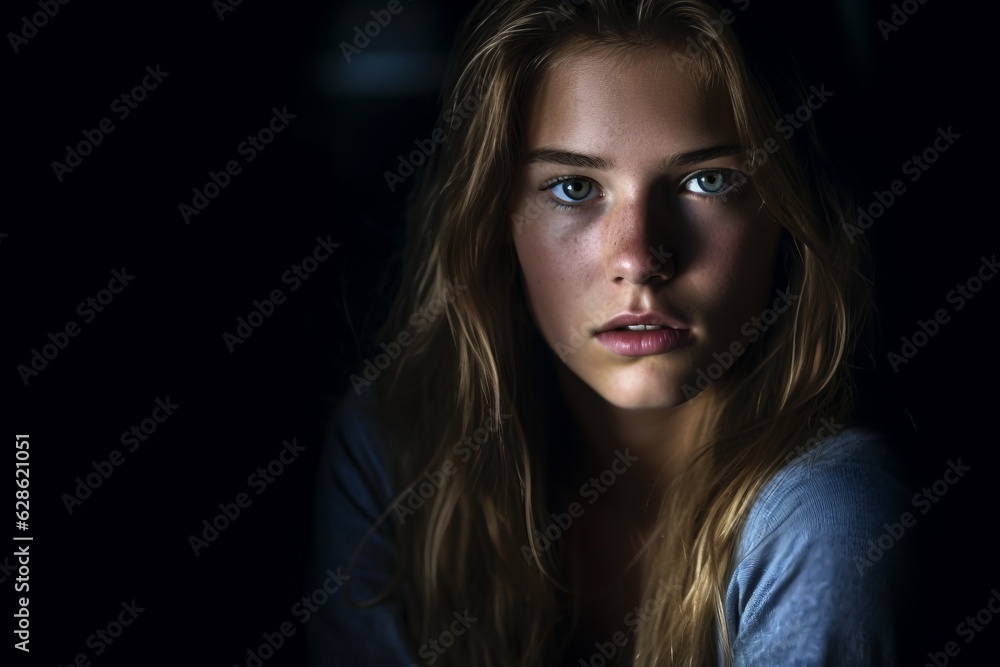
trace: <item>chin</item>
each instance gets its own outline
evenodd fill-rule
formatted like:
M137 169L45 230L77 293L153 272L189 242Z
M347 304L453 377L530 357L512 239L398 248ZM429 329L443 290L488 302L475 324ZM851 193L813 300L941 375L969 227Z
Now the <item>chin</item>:
M682 390L686 375L678 373L676 369L644 368L633 367L626 369L619 369L602 373L598 376L581 375L580 379L611 405L621 409L640 410L655 410L676 407L690 400Z
M613 389L598 393L609 403L620 409L631 410L658 410L667 409L679 406L688 400L683 394L678 387L634 387L624 391Z

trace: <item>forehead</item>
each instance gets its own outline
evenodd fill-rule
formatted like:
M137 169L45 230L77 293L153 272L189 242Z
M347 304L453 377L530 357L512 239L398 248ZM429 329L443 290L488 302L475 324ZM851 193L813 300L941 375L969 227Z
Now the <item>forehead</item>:
M681 67L684 61L674 57L681 52L662 47L624 52L603 47L594 47L583 51L563 54L542 76L536 93L527 109L525 134L529 150L543 146L620 156L626 151L634 156L680 152L697 149L721 141L740 143L728 93L720 84L709 86L697 77L691 67Z

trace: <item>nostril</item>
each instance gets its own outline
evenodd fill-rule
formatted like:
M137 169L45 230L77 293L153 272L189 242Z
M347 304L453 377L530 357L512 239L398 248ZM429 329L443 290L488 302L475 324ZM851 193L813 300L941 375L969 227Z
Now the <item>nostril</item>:
M645 274L640 281L640 284L646 284L651 282L655 282L655 278L659 278L665 281L666 277L661 274L657 273L650 272Z
M645 283L657 276L661 278L665 281L671 279L676 272L676 266L674 260L673 253L662 253L662 245L659 250L654 250L651 246L650 250L652 254L647 258L645 269L641 282Z

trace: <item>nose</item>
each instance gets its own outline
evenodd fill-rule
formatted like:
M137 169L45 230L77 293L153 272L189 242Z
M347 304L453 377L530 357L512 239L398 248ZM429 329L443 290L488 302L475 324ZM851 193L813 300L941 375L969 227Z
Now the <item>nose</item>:
M613 210L606 220L606 244L608 248L608 264L609 276L613 282L639 285L648 284L653 285L670 280L676 273L676 259L670 243L668 226L669 214L661 203L657 203L652 187L650 191L639 193L620 202L617 210Z

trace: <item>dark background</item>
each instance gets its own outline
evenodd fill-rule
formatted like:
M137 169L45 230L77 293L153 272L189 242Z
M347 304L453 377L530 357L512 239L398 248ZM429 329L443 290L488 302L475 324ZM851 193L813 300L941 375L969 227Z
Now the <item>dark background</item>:
M31 654L16 652L11 664L69 664L82 652L96 664L246 664L247 652L284 621L294 621L296 634L265 664L302 664L305 634L289 610L300 597L312 491L325 416L359 361L369 354L372 330L384 313L408 186L390 192L383 176L436 127L437 89L459 14L452 4L403 0L404 10L348 65L339 47L386 2L281 3L246 0L220 17L213 3L77 3L65 4L16 52L5 39L6 169L0 259L4 289L3 348L7 356L2 413L6 436L31 434ZM993 173L986 163L996 149L991 45L983 30L995 25L996 13L973 4L929 0L884 40L875 22L894 11L890 3L801 3L752 0L733 25L798 55L803 84L823 84L836 94L815 116L820 133L840 160L862 206L899 178L908 189L870 229L886 351L944 307L953 317L912 361L893 374L882 351L874 356L897 412L916 428L904 446L920 490L959 458L972 469L909 533L926 556L926 571L914 584L918 624L911 628L912 664L957 640L960 665L980 664L1000 646L1000 622L991 623L969 645L954 633L958 622L982 608L1000 581L992 539L996 532L996 280L957 313L945 296L997 251ZM187 539L243 491L253 502L196 558ZM231 354L222 337L276 288L289 298ZM177 207L235 158L243 171L186 225ZM913 184L901 165L949 126L962 138ZM117 448L125 461L70 515L61 499ZM72 319L81 332L25 385L17 369ZM280 277L327 236L340 247L294 293ZM145 610L100 657L86 641L132 599ZM51 166L108 116L116 128L59 182ZM236 149L285 106L296 117L251 164ZM180 407L133 453L118 439L168 397ZM109 108L157 64L170 75L122 121ZM247 477L273 460L291 438L307 449L258 496ZM122 266L136 278L87 324L76 305L99 292ZM22 31L22 18L40 11L36 2L5 4L0 21L4 33ZM0 571L0 590L13 614L13 576Z

